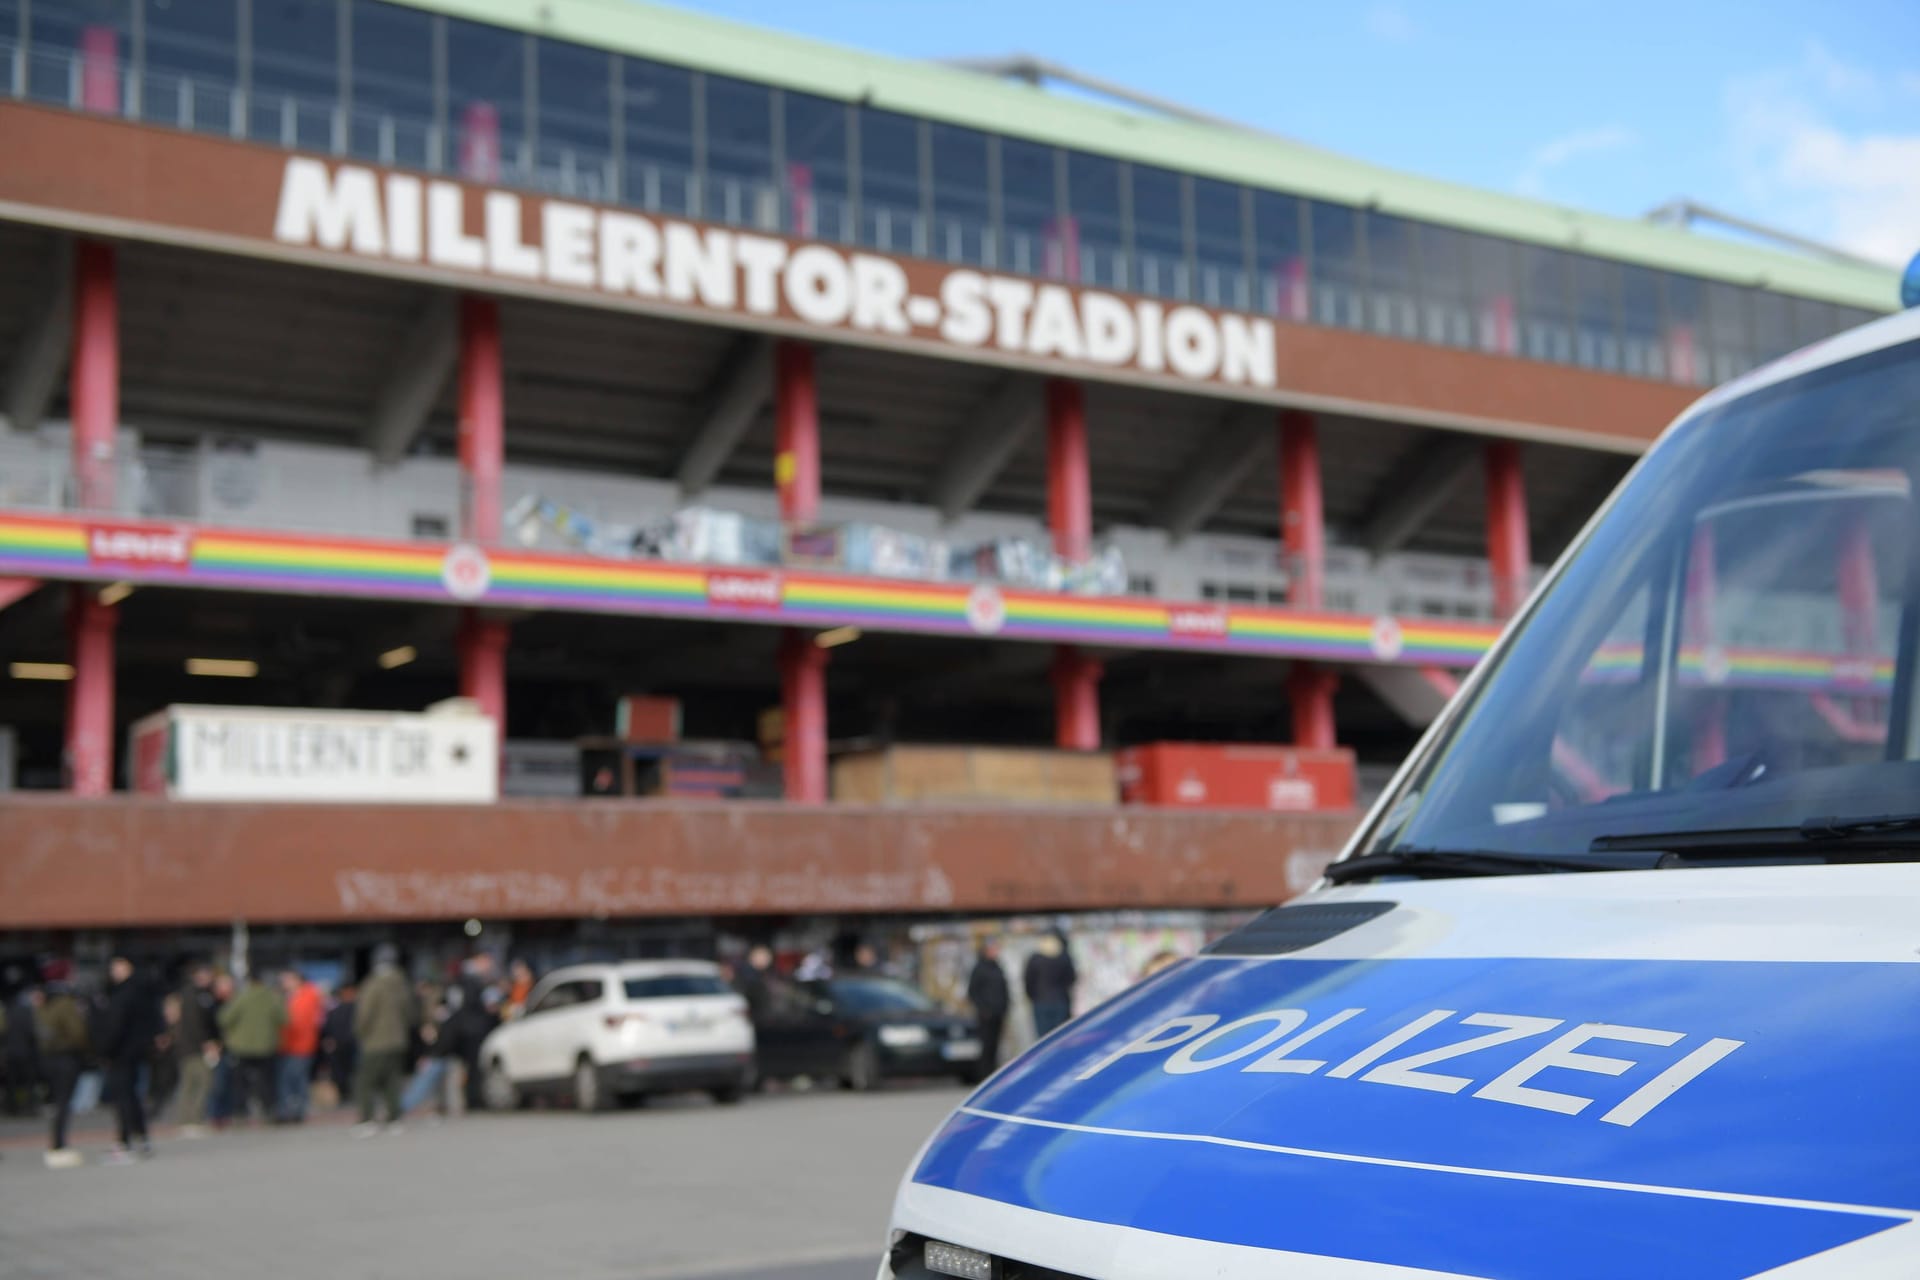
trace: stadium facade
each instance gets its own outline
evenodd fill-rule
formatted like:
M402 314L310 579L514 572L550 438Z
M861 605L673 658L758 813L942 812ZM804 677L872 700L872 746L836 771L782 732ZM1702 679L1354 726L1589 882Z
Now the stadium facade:
M292 923L1005 911L1263 904L1297 889L1352 824L1350 804L1227 808L1053 802L1022 809L989 786L981 803L833 793L834 762L919 742L1088 753L1173 740L1353 749L1366 779L1398 757L1637 454L1701 389L1892 307L1893 273L1448 186L1239 129L1126 111L956 69L874 57L621 0L0 0L0 720L11 748L0 809L0 930ZM623 696L677 699L685 741L777 743L777 782L725 756L720 772L785 799L500 798L462 805L194 802L147 793L134 727L179 704L414 712L458 694L496 721L515 767L604 739L630 785L634 757L613 723ZM1810 645L1731 651L1724 679L1848 680L1847 655Z

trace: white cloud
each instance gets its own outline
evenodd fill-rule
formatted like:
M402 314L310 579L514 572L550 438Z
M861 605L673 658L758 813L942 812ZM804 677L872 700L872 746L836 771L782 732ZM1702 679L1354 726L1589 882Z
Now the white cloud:
M1877 99L1881 91L1879 77L1871 70L1842 60L1816 40L1807 45L1804 55L1806 72L1826 97L1836 100L1861 102Z
M1629 148L1638 141L1633 132L1619 125L1606 125L1576 131L1555 138L1541 145L1530 154L1513 186L1522 194L1542 199L1547 193L1548 178L1577 158Z
M1410 14L1396 3L1377 3L1366 14L1366 28L1371 35L1380 40L1400 44L1411 43L1419 34L1418 29Z
M1797 67L1738 79L1727 86L1725 100L1734 157L1751 215L1759 221L1797 230L1860 255L1899 265L1920 249L1920 128L1883 123L1878 108L1886 96L1880 78L1869 71L1848 65L1814 44ZM1909 74L1897 83L1903 94L1920 88L1920 78Z

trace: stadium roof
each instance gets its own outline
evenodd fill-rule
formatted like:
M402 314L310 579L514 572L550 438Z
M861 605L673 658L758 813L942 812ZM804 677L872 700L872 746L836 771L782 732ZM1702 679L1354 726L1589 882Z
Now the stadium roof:
M1628 219L1604 216L1390 170L1278 137L1145 114L1058 95L956 68L887 57L635 0L401 0L416 7L814 94L1268 189L1331 200L1492 235L1884 312L1896 308L1898 272L1815 259Z

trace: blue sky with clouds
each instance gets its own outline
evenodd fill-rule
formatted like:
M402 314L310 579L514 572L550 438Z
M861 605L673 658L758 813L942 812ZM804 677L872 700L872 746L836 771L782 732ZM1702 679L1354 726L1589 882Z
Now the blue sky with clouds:
M1392 167L1631 217L1682 195L1896 263L1920 250L1920 0L1613 0L1605 4L1523 0L1158 0L674 0L688 8L906 57L1031 53L1206 110Z

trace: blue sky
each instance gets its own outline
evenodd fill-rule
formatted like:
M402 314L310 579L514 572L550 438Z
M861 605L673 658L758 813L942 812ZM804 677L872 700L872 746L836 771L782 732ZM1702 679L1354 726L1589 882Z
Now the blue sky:
M1920 250L1920 0L1682 0L1567 3L1548 0L1176 0L673 0L710 13L911 58L1029 52L1210 111L1388 166L1630 217L1683 195L1895 263Z

